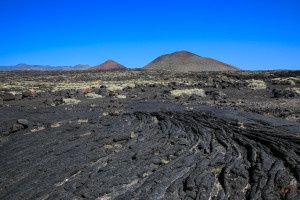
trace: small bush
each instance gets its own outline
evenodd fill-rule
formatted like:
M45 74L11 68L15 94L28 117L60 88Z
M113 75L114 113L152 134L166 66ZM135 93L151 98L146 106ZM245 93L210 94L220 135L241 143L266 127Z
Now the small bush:
M299 88L293 87L295 88L286 88L285 90L294 92L298 94L300 94L300 88Z
M120 91L124 89L123 88L122 86L114 85L109 85L108 87L107 85L107 90L112 92L116 91Z
M248 83L248 87L254 90L265 89L267 88L266 84L263 80L259 80L252 79L245 81Z
M125 83L127 84L123 84L122 87L124 88L128 88L132 89L136 87L135 83Z
M104 96L93 93L87 93L85 96L88 98L93 99L97 98L101 98Z
M70 99L64 98L63 101L64 104L72 105L80 103L82 101L75 99Z
M126 95L117 95L116 97L119 99L126 99Z
M132 139L136 138L136 134L133 132L130 133L130 138Z
M289 85L293 86L296 85L296 82L299 81L299 78L295 77L291 77L287 78L273 78L272 80L272 84L277 85Z
M205 95L205 93L203 89L193 88L195 89L187 89L179 90L179 89L171 91L171 95L175 97L180 97L178 96L186 95L190 96L194 94L195 95L202 97L206 96Z

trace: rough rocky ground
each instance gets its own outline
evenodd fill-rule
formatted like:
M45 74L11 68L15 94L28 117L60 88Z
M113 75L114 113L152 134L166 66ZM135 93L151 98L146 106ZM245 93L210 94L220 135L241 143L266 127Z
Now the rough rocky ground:
M45 72L1 72L2 105L0 112L0 199L300 199L300 137L299 110L300 96L297 90L300 84L300 71L219 73L183 73L134 71L129 70L112 72ZM13 124L17 128L12 132Z

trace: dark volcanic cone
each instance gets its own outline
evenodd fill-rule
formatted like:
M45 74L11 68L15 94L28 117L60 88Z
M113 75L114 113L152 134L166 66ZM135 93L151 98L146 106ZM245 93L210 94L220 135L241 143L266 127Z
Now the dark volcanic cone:
M146 69L168 70L181 71L227 71L238 70L238 68L210 58L205 58L189 52L187 51L179 51L171 54L162 55L144 67Z
M93 67L89 68L89 70L106 70L121 69L126 69L126 67L110 59L101 64Z

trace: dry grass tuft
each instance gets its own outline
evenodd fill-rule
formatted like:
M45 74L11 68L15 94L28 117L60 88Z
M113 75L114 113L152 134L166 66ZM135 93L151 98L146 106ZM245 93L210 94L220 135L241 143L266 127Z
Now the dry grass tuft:
M171 95L175 97L180 97L178 96L186 95L190 96L194 94L195 95L202 97L205 97L206 96L204 90L202 89L195 88L193 89L187 89L179 90L179 89L171 91Z
M267 88L266 84L263 80L259 80L251 79L250 80L246 80L247 84L248 82L248 87L254 90L266 89Z

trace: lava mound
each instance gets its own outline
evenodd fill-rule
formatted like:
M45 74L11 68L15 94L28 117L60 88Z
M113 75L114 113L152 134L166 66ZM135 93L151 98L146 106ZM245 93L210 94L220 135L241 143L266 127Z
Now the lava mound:
M270 118L253 113L239 112L231 109L221 110L206 106L183 107L171 104L153 103L140 103L129 106L123 113L106 113L97 118L100 111L87 111L82 108L75 108L74 113L64 117L69 118L68 122L62 122L60 127L46 126L44 130L38 134L15 134L11 140L0 146L0 159L9 161L0 163L0 199L16 199L20 198L31 199L139 199L294 199L300 199L300 191L298 187L300 179L300 140L299 136L300 124L275 118ZM62 117L59 112L54 113L46 110L36 115L36 119L58 119ZM86 123L76 124L70 123L75 114L84 117Z

